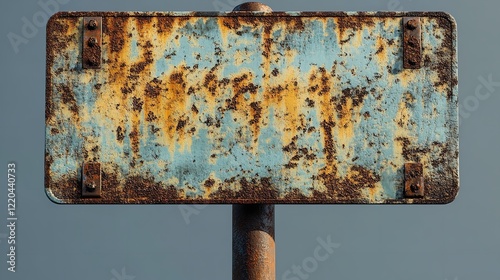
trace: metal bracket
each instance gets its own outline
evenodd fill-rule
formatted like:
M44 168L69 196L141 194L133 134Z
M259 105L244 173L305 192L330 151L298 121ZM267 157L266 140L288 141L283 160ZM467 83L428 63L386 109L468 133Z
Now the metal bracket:
M83 17L83 41L82 51L83 49L82 58L82 65L84 69L99 69L101 66L101 61L102 31L102 17Z
M92 162L90 163L84 163L82 171L82 197L101 197L101 167L100 163L96 162Z
M421 32L421 21L419 17L403 17L403 55L404 63L403 67L406 69L417 69L421 68L422 60Z
M420 198L424 196L424 188L423 165L420 163L405 163L405 197L410 198Z

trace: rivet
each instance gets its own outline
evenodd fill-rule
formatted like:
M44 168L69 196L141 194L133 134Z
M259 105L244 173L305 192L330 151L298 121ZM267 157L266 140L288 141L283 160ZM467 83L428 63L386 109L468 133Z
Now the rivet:
M96 29L98 25L96 20L89 20L88 25L87 23L87 28L90 30L94 30Z
M91 184L87 184L86 186L87 190L91 191L91 192L95 191L96 187L96 185L93 181Z
M424 179L422 175L423 173L423 165L420 163L411 162L405 163L404 170L404 193L406 198L421 198L425 196L424 190L425 186L424 183Z
M84 164L82 170L82 186L81 184L82 192L82 197L101 197L101 191L102 193L101 186L102 183L101 178L101 167L99 162L89 162Z
M408 21L406 25L408 29L413 30L415 30L418 26L417 20L413 19L412 19Z
M415 58L411 57L409 58L408 59L408 63L412 65L416 65L417 64L417 60L416 62Z
M88 46L93 47L97 45L97 39L93 37L91 37L90 39L89 37L87 44L88 42Z
M89 58L88 60L88 64L92 66L97 66L98 64L98 62L96 58Z

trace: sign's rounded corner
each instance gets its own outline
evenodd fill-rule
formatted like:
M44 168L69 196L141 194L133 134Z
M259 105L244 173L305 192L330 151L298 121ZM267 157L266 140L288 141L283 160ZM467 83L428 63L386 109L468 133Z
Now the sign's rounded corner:
M55 195L50 188L46 187L45 189L45 193L47 197L52 203L61 205L64 204L65 204L62 200Z

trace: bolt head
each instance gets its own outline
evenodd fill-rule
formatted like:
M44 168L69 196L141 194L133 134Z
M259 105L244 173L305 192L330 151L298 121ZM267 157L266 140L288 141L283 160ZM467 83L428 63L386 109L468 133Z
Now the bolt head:
M96 29L98 25L96 20L90 20L87 25L87 28L90 30L94 30Z
M89 37L87 44L88 42L88 46L93 47L97 45L97 39L93 37L91 37L90 39Z
M418 26L418 23L416 19L412 19L408 21L406 25L407 28L411 30L415 30Z
M415 66L413 65L417 65L417 60L413 57L411 57L407 59L407 61L409 64Z
M417 184L413 184L410 186L410 190L414 193L418 192L420 188Z
M96 187L95 183L93 182L91 183L86 185L87 190L93 192L91 191L95 191Z
M98 64L98 62L96 58L89 58L88 61L87 61L90 66L97 66Z

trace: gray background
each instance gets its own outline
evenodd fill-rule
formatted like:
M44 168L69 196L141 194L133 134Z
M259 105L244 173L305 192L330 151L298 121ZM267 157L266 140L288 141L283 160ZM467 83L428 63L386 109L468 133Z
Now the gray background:
M500 188L498 183L500 150L500 135L498 121L500 117L500 84L487 89L481 84L481 78L500 82L499 53L500 31L499 2L495 0L470 1L402 0L355 1L339 0L277 1L267 0L274 10L312 11L345 10L363 11L376 10L439 10L451 13L457 20L459 32L459 86L462 115L460 130L460 169L461 191L454 203L441 206L276 206L277 279L282 279L286 271L312 257L319 238L326 240L328 236L341 246L309 274L307 279L450 279L500 279ZM178 206L62 206L51 203L43 191L45 52L45 27L41 26L33 36L15 52L7 37L9 31L21 35L24 16L31 22L34 14L44 10L34 1L2 1L0 23L1 83L0 106L0 279L95 279L112 280L183 279L231 279L231 206L209 206L203 209L189 208L194 213L185 219ZM164 11L209 11L229 8L244 1L229 0L209 1L59 0L59 10ZM12 161L17 163L17 273L7 272L6 212L7 164Z

